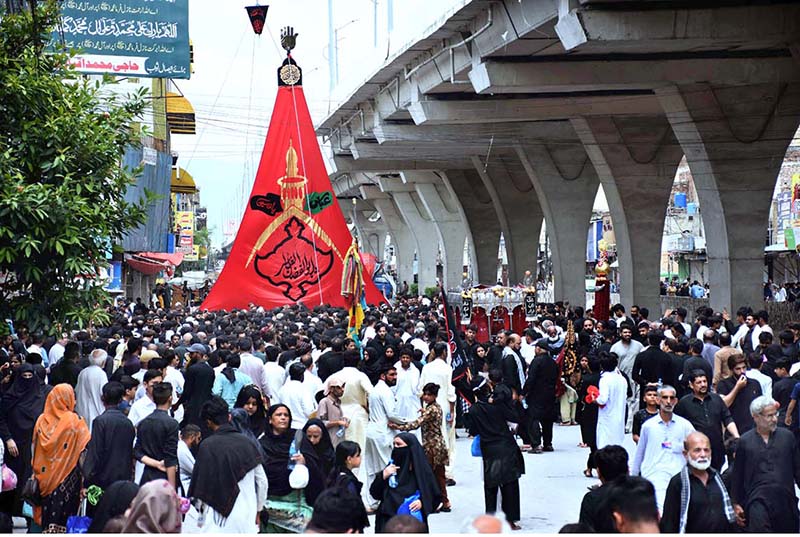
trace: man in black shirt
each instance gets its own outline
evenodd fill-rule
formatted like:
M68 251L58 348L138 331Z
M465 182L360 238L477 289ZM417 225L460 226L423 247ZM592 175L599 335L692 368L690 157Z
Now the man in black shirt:
M788 360L782 359L775 363L774 372L778 380L773 383L772 392L772 396L779 404L778 427L786 427L785 420L786 416L786 412L791 400L791 394L798 381L796 379L789 376L789 372L791 365Z
M712 467L719 471L724 461L725 448L722 433L722 426L734 437L738 439L739 433L728 408L718 394L708 392L708 380L705 372L701 370L696 370L689 373L688 380L692 393L683 397L675 408L675 414L688 419L697 431L704 433L710 440L712 452Z
M644 403L644 391L647 384L656 384L660 382L663 384L667 384L672 381L670 356L660 349L661 342L663 341L663 333L659 330L651 330L647 336L647 340L648 346L637 355L634 361L632 372L632 378L640 387L641 399L639 404Z
M702 341L697 339L691 339L688 344L689 357L683 362L682 379L682 383L686 386L689 375L689 372L694 370L701 369L706 373L707 379L713 379L713 370L712 366L702 355L703 348L704 346Z
M645 406L634 415L632 429L632 439L638 444L642 426L647 420L659 414L658 393L658 386L655 384L649 384L644 386L642 390Z
M777 427L777 413L776 402L768 396L761 396L751 403L751 412L756 426L742 436L736 451L731 490L731 494L737 516L746 518L748 533L798 533L798 502L795 492L795 484L800 485L800 453L793 434L789 430Z
M333 374L343 369L344 365L343 359L344 341L342 338L338 337L332 340L330 351L319 356L317 363L317 373L320 379L324 382Z
M753 428L754 423L750 413L750 404L756 398L762 395L761 384L756 380L749 378L745 375L747 367L747 360L742 354L735 354L728 357L728 365L733 375L718 382L717 390L730 411L739 433L742 434Z
M176 411L180 405L184 405L184 417L182 424L192 423L199 426L206 437L205 423L200 417L201 405L212 396L212 390L215 379L215 371L208 365L205 347L200 344L194 344L189 347L188 351L191 364L186 370L184 388L179 400L173 406L172 410Z
M83 470L85 481L85 489L92 484L104 489L116 481L132 479L133 445L136 433L132 423L118 407L122 399L125 389L121 383L112 381L103 386L101 396L106 410L93 421L92 437L87 447Z
M153 400L158 408L139 423L134 451L134 457L145 465L139 485L158 479L166 479L176 488L178 463L177 450L179 423L168 415L172 394L172 387L170 383L160 382L153 387Z
M609 488L609 484L619 478L628 474L628 453L623 447L616 445L609 445L597 451L594 460L597 467L598 476L602 484L585 494L581 504L579 522L591 526L596 533L611 533L615 532L613 521L610 514L602 508Z
M62 383L70 384L74 388L76 388L78 376L81 370L78 364L78 360L80 356L80 344L75 341L69 341L65 346L64 354L61 360L55 365L51 369L48 379L49 384L52 386Z
M699 432L693 432L684 440L684 455L687 461L687 466L670 480L665 497L664 507L660 523L661 533L723 533L730 532L735 518L734 511L727 491L718 472L710 467L711 459L711 446L707 436ZM688 502L683 501L688 496Z

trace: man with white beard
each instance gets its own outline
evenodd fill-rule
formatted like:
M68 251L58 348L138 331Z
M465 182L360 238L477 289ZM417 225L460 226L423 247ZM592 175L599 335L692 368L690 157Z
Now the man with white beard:
M105 406L102 399L102 388L109 381L103 368L108 357L107 352L101 349L94 349L89 356L90 365L79 373L75 390L76 405L75 412L85 419L91 433L93 420L105 411Z
M394 365L397 371L397 382L395 392L397 414L409 421L413 421L418 418L421 407L420 399L418 395L420 388L420 370L412 364L414 348L408 345L401 348L400 353L400 358ZM420 429L416 429L411 433L417 436L418 440L422 441Z
M709 438L701 432L693 432L685 438L683 453L687 464L670 481L668 486L660 523L661 533L732 533L735 519L734 510L727 490L718 472L711 467L711 446Z

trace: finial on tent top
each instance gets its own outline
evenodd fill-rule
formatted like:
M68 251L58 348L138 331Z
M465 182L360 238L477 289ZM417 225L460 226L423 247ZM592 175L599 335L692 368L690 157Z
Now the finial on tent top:
M289 26L283 28L281 32L281 46L287 51L287 55L290 55L292 50L296 45L296 39L299 34L295 33L293 27Z
M299 34L295 33L293 27L287 26L281 30L281 46L287 51L287 55L278 71L278 86L302 86L302 71L295 61L292 57L291 52L296 45L296 39Z

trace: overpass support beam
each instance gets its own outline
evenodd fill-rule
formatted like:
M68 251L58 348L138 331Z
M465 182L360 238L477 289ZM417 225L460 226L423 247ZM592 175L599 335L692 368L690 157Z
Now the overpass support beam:
M394 201L408 228L416 238L418 266L418 288L421 294L425 288L436 286L436 276L437 259L439 251L439 243L437 239L437 228L433 221L421 212L410 192L392 192Z
M495 284L497 278L499 245L501 230L500 221L493 206L491 198L483 185L478 173L473 169L466 170L460 169L449 169L444 172L445 178L463 211L464 219L470 231L472 242L471 247L472 279L474 284L481 283Z
M472 162L490 196L500 223L508 259L508 273L509 285L515 285L523 279L524 272L529 269L535 277L538 267L538 247L543 215L535 192L528 177L514 171L500 156L495 158L486 165L477 157L472 157Z
M711 306L719 311L726 307L730 311L745 305L755 306L763 301L764 255L765 235L774 188L787 148L800 123L800 84L766 84L732 87L713 87L707 84L659 88L656 92L686 156L698 193L706 234Z
M361 188L363 197L371 200L385 222L391 235L395 251L397 274L397 283L405 281L413 282L413 268L414 254L416 247L416 239L406 224L390 196L381 192L375 187L365 187Z
M585 275L587 230L599 184L599 180L586 152L580 143L550 148L545 145L529 146L518 145L515 149L519 158L535 189L544 214L553 262L554 288L555 301L568 301L571 305L584 307L585 303Z
M434 224L436 228L444 259L444 285L446 289L454 288L461 285L464 266L463 260L465 243L469 235L469 228L458 210L453 210L445 204L445 197L436 184L442 184L444 179L438 174L431 172L402 172L401 176L404 182L413 184L417 195ZM452 205L453 198L447 194L447 199Z
M612 217L620 274L620 291L622 303L629 307L633 304L648 307L652 313L660 311L659 287L661 246L665 212L677 167L684 153L675 139L669 122L662 116L634 118L579 118L571 120L596 170L604 190Z

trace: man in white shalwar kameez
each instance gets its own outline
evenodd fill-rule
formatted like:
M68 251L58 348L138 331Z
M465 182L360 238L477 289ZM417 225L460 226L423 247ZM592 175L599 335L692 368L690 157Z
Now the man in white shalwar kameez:
M438 385L440 389L436 399L442 410L443 421L442 425L443 437L448 448L449 464L446 468L448 477L452 478L451 470L455 463L455 430L454 426L456 395L455 388L452 384L452 367L446 362L448 347L447 343L439 342L433 345L433 351L434 357L423 367L418 386L422 387L431 382ZM417 396L422 396L421 389Z
M397 414L394 394L391 389L397 382L397 370L392 366L388 366L385 370L381 372L379 379L369 397L369 422L366 429L366 439L363 452L363 465L367 478L366 484L371 484L377 475L383 471L389 462L393 446L394 433L388 426L390 421L399 424L405 423L404 419ZM364 487L364 498L367 502L368 507L375 508L378 503Z
M343 358L345 367L330 377L340 379L344 384L344 390L340 404L343 415L350 420L350 425L345 432L345 439L356 442L361 446L365 446L366 428L369 419L368 408L368 399L373 387L367 376L356 368L359 361L358 351L346 351Z
M419 369L412 364L412 355L408 353L412 350L406 347L400 353L400 359L394 365L397 371L397 382L395 388L395 397L397 405L396 409L398 415L409 421L414 421L419 417L421 408L421 402L419 397L420 387L419 381L421 374ZM422 442L420 428L410 431Z
M363 448L366 442L366 430L369 419L368 406L369 396L374 389L368 377L356 367L361 359L357 350L347 350L343 356L344 368L328 378L327 382L334 378L344 383L344 392L341 398L340 406L343 416L351 421L345 432L345 440L353 441ZM367 486L361 488L367 492L371 483L367 483L366 478L365 466L362 464L356 475L361 482Z
M89 361L90 365L79 373L75 390L76 405L75 409L78 415L84 418L91 433L93 420L105 411L105 406L102 400L102 388L109 381L103 368L108 357L107 352L101 349L94 349L90 355Z
M596 402L599 407L596 433L597 437L597 449L610 445L622 445L625 437L625 413L627 405L627 381L617 369L617 360L616 355L609 354L600 357L601 375L599 383L599 394Z

